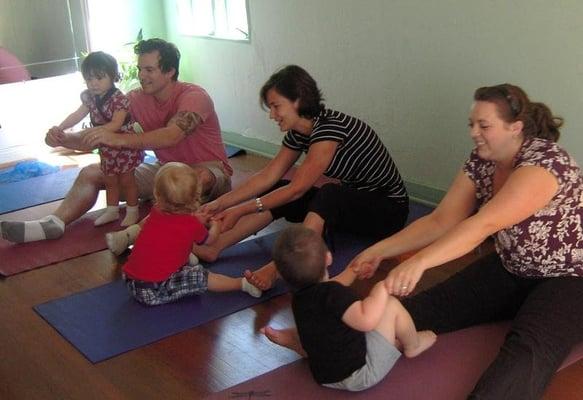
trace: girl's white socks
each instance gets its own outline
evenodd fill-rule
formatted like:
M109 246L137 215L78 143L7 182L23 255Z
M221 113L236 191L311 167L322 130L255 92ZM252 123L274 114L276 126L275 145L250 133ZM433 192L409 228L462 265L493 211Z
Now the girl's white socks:
M126 227L137 223L139 218L139 205L133 206L126 205L126 214L120 225L124 227Z
M94 225L96 226L100 226L109 223L118 219L119 219L119 210L118 206L107 206L105 212L94 221Z

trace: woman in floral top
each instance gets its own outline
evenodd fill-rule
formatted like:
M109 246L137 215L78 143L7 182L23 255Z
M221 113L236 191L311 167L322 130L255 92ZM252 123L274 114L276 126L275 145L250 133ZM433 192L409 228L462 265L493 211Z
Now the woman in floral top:
M438 334L498 320L513 319L511 329L499 354L477 383L470 398L491 399L528 399L541 397L548 382L572 347L583 340L583 177L580 169L568 153L556 144L563 119L554 117L546 105L530 101L521 88L505 84L476 90L469 120L470 134L476 146L441 203L433 213L364 251L350 265L362 277L370 276L381 260L412 250L423 249L391 271L385 281L390 293L409 295L425 271L466 254L493 234L497 252L476 262L445 282L404 302L419 329L432 329Z
M547 105L531 102L520 87L505 84L476 90L469 120L470 134L475 143L474 149L439 206L430 214L364 251L351 262L350 267L362 278L371 276L382 260L413 250L420 250L390 272L385 281L390 294L405 296L412 292L425 270L442 265L469 252L490 236L494 236L497 252L479 260L445 282L403 301L419 330L431 329L439 334L493 321L512 319L511 329L499 354L477 383L469 398L492 399L528 399L541 397L548 382L572 347L583 340L583 177L574 160L556 144L562 119L553 116ZM267 330L271 339L288 347L294 338L291 333Z

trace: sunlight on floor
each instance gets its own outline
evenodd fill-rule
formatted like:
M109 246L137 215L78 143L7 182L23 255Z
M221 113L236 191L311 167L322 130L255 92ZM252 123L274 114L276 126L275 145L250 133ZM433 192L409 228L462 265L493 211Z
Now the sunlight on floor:
M19 161L29 159L35 159L55 165L66 166L77 164L68 157L61 156L43 142L45 134L50 127L59 123L70 113L76 110L80 104L80 94L85 87L84 82L80 73L74 73L61 76L1 85L0 89L0 167L7 167Z

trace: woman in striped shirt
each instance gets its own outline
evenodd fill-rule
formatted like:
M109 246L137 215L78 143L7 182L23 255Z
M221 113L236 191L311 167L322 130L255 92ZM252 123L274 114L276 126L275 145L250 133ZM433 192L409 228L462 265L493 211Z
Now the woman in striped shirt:
M238 188L205 205L203 209L222 221L223 233L213 246L196 247L193 252L206 262L215 260L222 250L266 226L274 220L283 217L292 222L300 222L319 233L332 230L340 230L380 238L400 230L404 225L408 215L408 196L401 177L385 146L372 128L357 118L324 107L320 91L314 79L300 66L290 65L274 73L260 91L261 104L269 110L269 115L285 134L280 151L266 166ZM246 271L246 277L263 290L269 288L277 277L274 265L270 263L254 273ZM282 179L303 153L307 155L290 180ZM337 180L317 188L313 186L322 175Z

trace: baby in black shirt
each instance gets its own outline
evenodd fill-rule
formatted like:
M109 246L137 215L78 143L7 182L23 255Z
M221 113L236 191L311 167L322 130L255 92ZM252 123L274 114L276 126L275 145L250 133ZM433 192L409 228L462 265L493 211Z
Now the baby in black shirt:
M312 374L318 383L328 387L353 391L360 391L373 386L385 377L401 355L401 351L408 357L415 357L433 345L437 336L431 331L417 332L410 315L396 298L388 294L383 281L376 284L367 298L360 300L349 287L329 279L327 269L332 264L332 256L321 237L310 229L297 225L286 229L279 235L274 247L273 256L278 272L293 291L292 308L301 344L307 356ZM343 274L343 283L348 283L345 278L347 274Z

